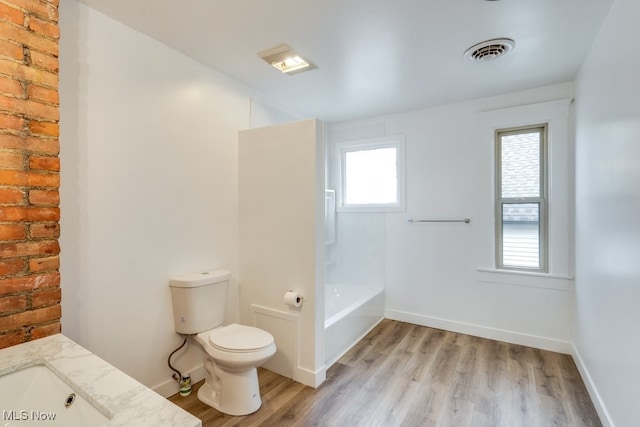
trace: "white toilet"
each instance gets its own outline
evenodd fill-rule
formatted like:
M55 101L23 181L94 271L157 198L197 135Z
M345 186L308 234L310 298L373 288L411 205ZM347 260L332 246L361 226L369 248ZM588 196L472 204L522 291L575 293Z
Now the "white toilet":
M204 365L206 370L205 384L198 391L199 400L223 413L236 416L249 414L259 409L262 403L260 394L256 367L262 364L275 354L276 348L273 336L266 331L253 327L236 324L223 325L230 272L226 270L212 270L175 278L170 281L175 327L177 334L192 335L205 351Z

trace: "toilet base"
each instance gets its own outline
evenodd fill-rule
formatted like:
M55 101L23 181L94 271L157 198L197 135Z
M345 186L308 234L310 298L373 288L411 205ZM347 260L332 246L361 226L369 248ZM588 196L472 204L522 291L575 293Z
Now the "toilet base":
M259 386L256 367L245 371L230 371L220 367L208 357L205 361L206 376L205 382L198 391L197 396L200 401L225 414L236 416L246 415L255 412L260 408L262 403L260 395Z

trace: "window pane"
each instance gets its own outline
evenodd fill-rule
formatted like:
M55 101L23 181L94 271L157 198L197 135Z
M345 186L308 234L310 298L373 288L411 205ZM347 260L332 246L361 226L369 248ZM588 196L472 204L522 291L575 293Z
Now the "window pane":
M519 204L502 204L502 237L503 241L502 248L502 265L506 267L515 267L540 268L540 258L539 254L540 242L540 205L537 203L523 203Z
M501 168L502 173L501 180L502 198L535 197L540 197L540 138L541 136L539 132L530 132L512 135L503 135L500 137L501 147Z
M352 205L398 203L397 163L396 159L397 151L395 147L384 148L352 151L345 152L345 193L344 198L345 204Z

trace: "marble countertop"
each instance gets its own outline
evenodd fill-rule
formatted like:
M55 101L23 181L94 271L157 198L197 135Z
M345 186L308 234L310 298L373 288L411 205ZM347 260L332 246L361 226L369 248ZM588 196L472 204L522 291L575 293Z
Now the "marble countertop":
M80 395L111 420L107 425L111 427L120 426L164 426L201 427L201 420L190 414L68 338L60 334L50 336L0 350L0 376L4 375L35 364L41 364L46 366Z

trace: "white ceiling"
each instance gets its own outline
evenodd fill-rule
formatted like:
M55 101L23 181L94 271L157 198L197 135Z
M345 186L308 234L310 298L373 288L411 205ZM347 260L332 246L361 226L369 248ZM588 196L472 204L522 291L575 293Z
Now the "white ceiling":
M573 80L613 0L304 0L79 0L85 4L256 89L300 115L331 121L338 121L427 107ZM260 59L257 53L285 42L315 64L317 69L291 76L281 74ZM517 44L510 54L492 62L474 63L463 57L464 50L478 42L497 37L511 37Z

